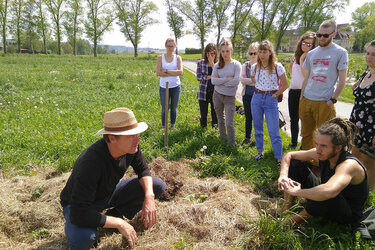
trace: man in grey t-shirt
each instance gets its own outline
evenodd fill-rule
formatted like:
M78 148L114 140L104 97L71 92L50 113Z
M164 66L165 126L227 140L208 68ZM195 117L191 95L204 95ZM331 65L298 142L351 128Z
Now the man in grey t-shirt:
M348 64L348 54L346 50L336 44L332 41L336 34L337 27L335 21L331 20L325 20L320 26L319 30L316 34L319 42L319 46L308 53L304 62L303 67L306 71L305 77L302 85L299 115L301 122L302 150L306 150L314 148L314 142L313 133L317 127L336 116L334 105L345 86ZM335 89L337 79L340 80Z

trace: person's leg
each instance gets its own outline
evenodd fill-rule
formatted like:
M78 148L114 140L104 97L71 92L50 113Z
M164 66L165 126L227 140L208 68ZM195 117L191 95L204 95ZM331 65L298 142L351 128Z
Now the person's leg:
M225 121L228 134L228 141L231 146L235 146L235 134L234 121L235 109L235 98L234 96L232 97L226 97L224 98L225 116Z
M207 119L208 107L208 103L207 101L199 100L200 114L200 126L204 128L207 127Z
M71 223L70 218L70 205L68 205L63 208L63 213L65 220L65 235L66 233L69 248L73 250L78 249L89 249L93 246L97 239L97 228L83 227L79 227Z
M371 192L374 190L375 186L375 159L372 158L360 152L360 149L357 147L353 147L352 152L353 155L360 160L365 167L367 172L369 188L370 192Z
M254 131L255 142L257 150L259 153L263 153L264 149L264 144L263 146L264 141L263 134L263 121L264 117L263 100L264 95L263 95L259 93L254 93L251 103L251 110L253 119Z
M277 160L281 160L282 156L282 141L281 136L279 130L279 121L278 102L277 98L273 98L271 94L266 94L265 97L265 102L264 109L265 117L269 135L271 140L272 147L274 152L274 156Z
M316 127L318 128L326 122L335 117L336 117L336 115L335 106L331 107L328 106L326 102L327 101L320 101L315 104L319 106L313 110L315 110L314 114L316 122Z
M225 125L224 110L224 106L223 97L225 97L221 95L216 92L214 92L213 96L213 100L217 117L218 121L218 126L221 140L223 141L227 140L226 129Z
M218 122L215 109L213 99L213 90L208 90L206 94L206 100L210 103L211 107L211 113L212 123L212 127L213 127L218 124Z
M288 104L289 114L290 118L291 130L291 142L292 146L297 146L298 142L299 126L299 102L301 90L299 89L291 89L290 91L289 89Z
M174 126L176 122L177 113L177 109L179 101L181 91L181 87L180 85L178 86L169 90L171 91L169 92L170 96L171 109L170 113L171 117L171 126Z
M142 187L139 182L139 178L131 178L127 179L122 179L117 185L115 190L109 202L109 207L115 207L118 212L119 212L127 218L132 219L136 214L136 213L142 209L144 198L144 191ZM153 183L153 190L156 198L158 198L164 191L166 187L164 182L160 178L156 177L152 177Z
M165 126L165 105L166 89L161 87L159 89L160 101L162 109L161 114L162 127L164 128Z
M306 98L304 98L300 101L299 106L299 116L301 120L301 130L302 144L301 146L302 150L308 150L314 147L313 135L316 128L316 122L313 116L313 102L315 101L312 101Z
M245 114L245 138L250 139L251 137L252 123L251 106L251 102L252 96L248 95L244 95L242 99L243 101L244 110Z

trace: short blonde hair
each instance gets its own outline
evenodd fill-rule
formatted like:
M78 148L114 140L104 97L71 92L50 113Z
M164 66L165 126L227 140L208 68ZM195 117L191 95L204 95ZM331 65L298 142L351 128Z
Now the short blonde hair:
M334 32L337 30L337 25L335 21L330 19L328 20L323 21L323 22L320 26L320 28L332 28Z
M168 38L165 43L165 46L167 46L168 42L172 42L176 45L175 39L171 38Z
M259 46L259 43L258 42L254 42L250 44L248 48L248 51L252 50L252 49L257 51Z

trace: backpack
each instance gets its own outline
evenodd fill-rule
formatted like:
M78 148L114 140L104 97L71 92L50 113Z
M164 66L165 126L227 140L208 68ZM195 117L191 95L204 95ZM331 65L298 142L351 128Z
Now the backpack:
M279 78L277 70L277 65L275 65L275 71L277 78L279 90L282 85L281 80ZM283 94L280 94L278 97L278 102L282 102L283 98ZM256 75L257 67L256 65L254 72Z

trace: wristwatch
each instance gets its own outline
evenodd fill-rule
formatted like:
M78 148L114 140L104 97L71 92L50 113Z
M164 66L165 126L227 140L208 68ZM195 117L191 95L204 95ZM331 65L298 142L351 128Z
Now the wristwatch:
M337 99L331 98L330 97L330 102L331 100L333 104L337 103Z

